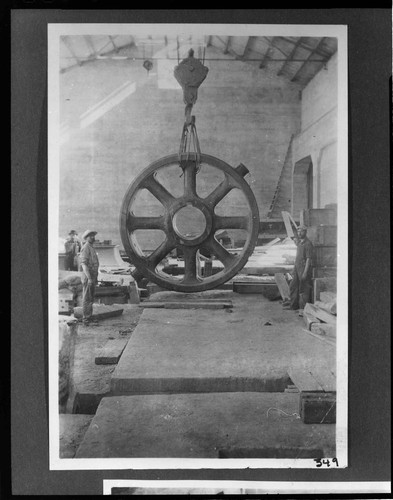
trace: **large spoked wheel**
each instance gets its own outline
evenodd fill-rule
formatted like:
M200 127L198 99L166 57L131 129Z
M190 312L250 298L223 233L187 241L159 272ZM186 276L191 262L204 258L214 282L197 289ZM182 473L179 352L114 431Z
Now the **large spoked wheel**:
M167 289L183 292L196 292L211 289L225 283L243 268L255 246L259 230L259 214L256 201L250 187L243 177L249 172L242 164L235 169L223 161L209 155L201 154L200 163L196 168L195 157L183 162L181 169L177 154L158 159L141 172L130 185L123 199L120 216L120 229L123 246L132 263L137 268L137 274ZM184 275L174 276L162 271L162 261L176 249L182 254L184 261ZM235 251L230 251L219 242L216 234L223 230L231 231L241 230L245 236L242 246ZM142 250L136 234L143 231L161 232L162 240L150 253ZM235 204L230 205L235 215L217 214L217 207L235 190L242 196L244 209L238 211ZM211 276L203 276L200 270L201 255L213 259L213 263L219 264L219 270ZM160 177L165 180L165 169L175 171L181 183L181 189L174 193L170 186L166 187ZM158 214L150 215L150 202L141 203L138 197L143 190L153 197L161 209ZM198 189L199 179L205 172L219 172L218 177L213 175L203 185L205 189ZM220 180L214 185L213 179ZM135 209L139 202L139 209Z

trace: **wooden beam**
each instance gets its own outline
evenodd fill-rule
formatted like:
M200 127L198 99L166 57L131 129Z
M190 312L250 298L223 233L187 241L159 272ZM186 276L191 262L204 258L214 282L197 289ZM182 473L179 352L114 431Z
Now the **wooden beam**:
M273 50L271 46L269 45L268 49L267 49L259 66L260 69L262 69L266 67L267 63L270 58L270 56Z
M117 46L114 41L114 37L109 35L110 36L108 36L113 47L116 52L118 52L119 48Z
M82 62L78 57L73 49L72 45L70 42L69 36L65 36L65 35L61 37L61 39L73 58L76 60L76 64L80 66L81 66Z
M97 56L97 52L93 43L92 38L90 35L84 35L83 37L88 47L91 52L91 55L95 57Z
M314 53L323 57L330 57L331 54L330 54L325 51L316 50L311 47L303 42L304 41L299 41L304 37L300 37L300 39L296 42L287 38L288 37L276 37L282 39L289 43L294 44L292 45L297 45L302 48L309 51L313 51Z
M280 69L277 73L277 76L282 76L286 67L292 60L294 55L301 43L302 37L300 37L298 41L295 44L292 50L287 59L283 64Z
M290 298L290 291L289 286L284 274L282 273L275 273L275 281L277 285L281 295L282 299L285 300Z
M228 309L233 307L233 306L231 301L222 301L218 302L208 301L201 301L183 300L185 301L158 302L154 302L146 301L139 304L139 307L146 308L153 308L176 309Z
M231 36L228 36L226 44L224 51L224 54L228 54L229 52L231 42L232 38Z
M253 44L255 38L257 38L253 36L249 36L246 44L242 56L241 54L241 59L243 59L244 60L251 49L252 44Z
M310 303L307 303L304 308L304 313L310 314L314 316L323 322L336 325L336 316L335 316L315 305Z
M286 57L284 58L288 58L288 54L287 54L278 46L274 43L274 41L276 37L273 37L271 41L268 37L262 37L266 39L268 42L270 46L278 50L280 52Z
M309 56L308 57L300 67L295 74L291 79L291 81L296 81L298 78L299 73L304 69L305 65L309 62L311 62L310 60L324 42L326 37L322 37L322 38L316 47L311 51ZM326 62L326 59L320 61L323 66Z
M121 338L119 339L112 339L107 342L102 349L98 351L95 357L95 364L117 364L120 358L122 353L128 342L128 339Z

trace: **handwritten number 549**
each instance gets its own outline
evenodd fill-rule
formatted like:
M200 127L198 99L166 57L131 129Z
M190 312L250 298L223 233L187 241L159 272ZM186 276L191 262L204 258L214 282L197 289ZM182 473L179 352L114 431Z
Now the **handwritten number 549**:
M321 467L324 465L326 465L328 467L330 467L330 460L328 459L314 459L314 460L316 463L316 467ZM332 459L332 464L335 463L337 467L339 466L337 457Z

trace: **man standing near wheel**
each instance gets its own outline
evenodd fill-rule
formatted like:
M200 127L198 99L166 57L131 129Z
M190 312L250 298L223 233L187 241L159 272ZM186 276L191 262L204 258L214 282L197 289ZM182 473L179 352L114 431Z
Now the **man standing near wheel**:
M83 311L83 318L82 320L84 325L93 324L97 322L92 321L93 307L98 274L99 262L97 254L93 246L97 232L90 230L86 230L82 237L85 242L80 253L80 261L83 273L82 279L83 289L82 307Z
M283 303L284 308L296 310L299 309L299 316L303 316L303 311L305 304L311 300L312 280L312 265L314 248L311 242L307 237L307 227L303 225L298 227L298 237L295 241L297 249L294 269L292 273L293 278L290 284L290 300Z

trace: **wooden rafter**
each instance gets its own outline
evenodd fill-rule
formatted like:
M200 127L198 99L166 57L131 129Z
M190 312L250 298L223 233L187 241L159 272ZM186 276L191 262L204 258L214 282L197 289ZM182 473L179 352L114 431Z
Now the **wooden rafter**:
M84 35L84 37L83 37L88 47L91 52L91 56L95 57L97 56L97 52L93 43L92 38L90 35Z
M110 41L112 45L114 50L117 52L118 52L119 48L117 46L114 41L114 37L109 35L109 37L108 35Z
M273 50L270 44L266 51L261 62L260 63L259 68L261 69L266 67L267 63L270 58L270 56Z
M251 49L252 43L253 45L254 39L257 37L251 36L247 38L248 39L243 51L243 53L241 56L242 59L245 59L247 55Z
M271 41L268 37L263 37L269 44L272 47L276 49L287 58L288 56L288 54L284 52L281 48L274 43L275 36Z
M73 49L72 44L71 44L68 36L65 35L62 37L61 38L64 44L67 48L73 58L75 59L76 63L76 64L80 66L82 63L82 62L78 57Z
M328 57L331 55L325 51L316 50L311 47L302 41L299 44L299 41L303 38L301 37L300 36L300 40L296 42L286 37L278 37L293 45L297 45L302 48L309 51L313 51L313 53L321 56L322 57Z
M283 64L277 73L278 76L280 76L284 74L284 71L287 66L292 60L297 50L302 42L302 38L300 37L298 41L295 44L292 50L287 59Z
M230 36L228 36L226 44L224 51L224 54L228 54L229 52L230 47L232 39L232 37Z
M309 56L308 57L303 63L292 78L291 77L291 81L296 81L298 78L299 73L303 70L306 64L310 62L310 60L314 54L318 51L324 42L326 37L322 37L317 46L311 51ZM326 58L320 61L322 65L326 63Z

